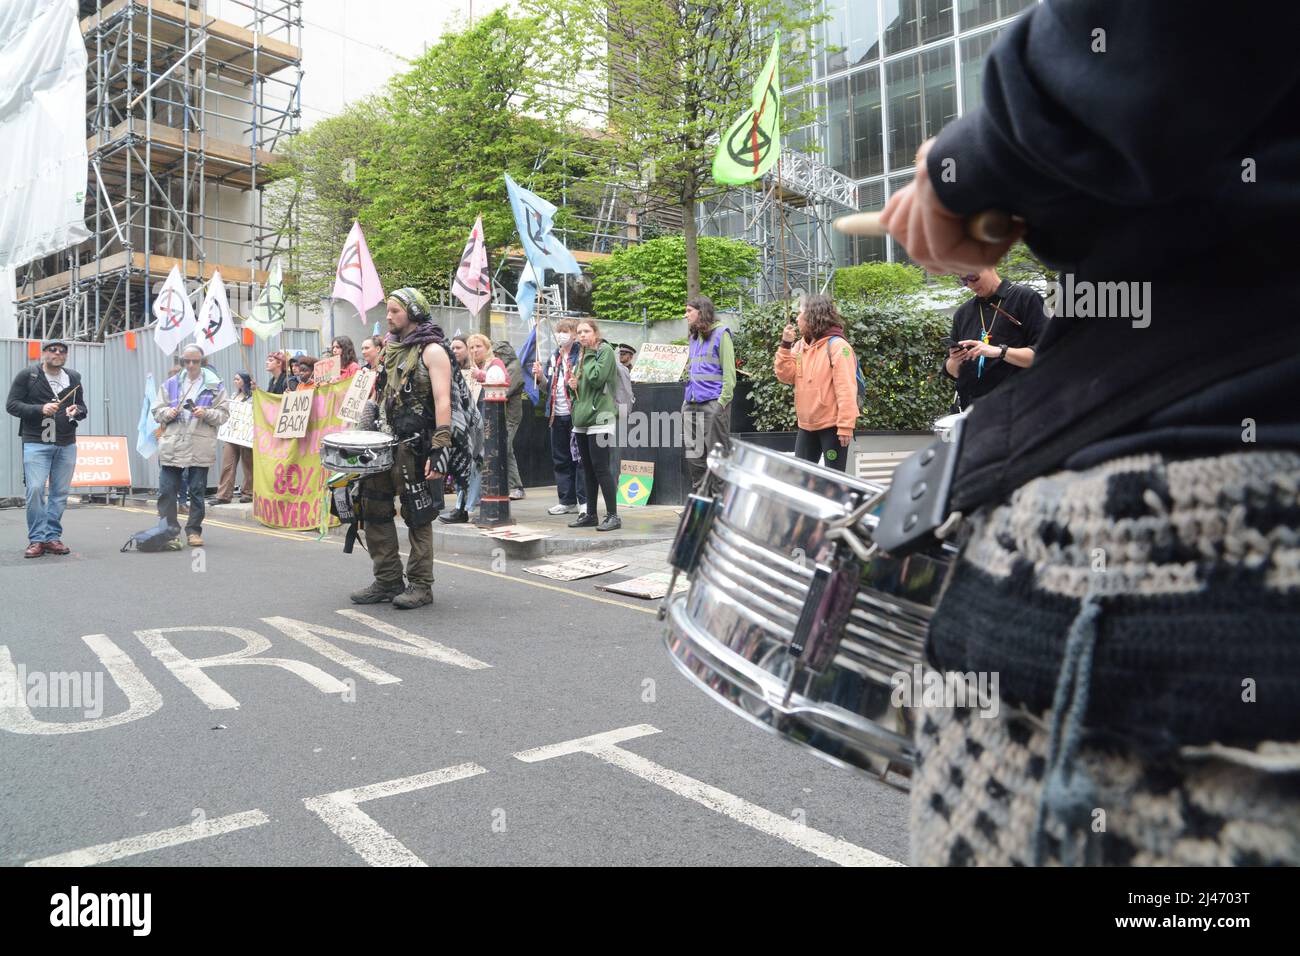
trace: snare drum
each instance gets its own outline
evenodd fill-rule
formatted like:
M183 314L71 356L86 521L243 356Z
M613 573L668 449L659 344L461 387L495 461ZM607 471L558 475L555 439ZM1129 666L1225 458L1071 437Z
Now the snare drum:
M397 442L392 436L380 431L349 430L337 432L324 437L321 442L321 461L324 468L356 475L372 475L388 471L394 466Z
M667 646L676 666L701 689L752 722L809 748L832 763L882 775L889 769L908 774L915 762L912 709L894 705L894 689L922 662L928 622L956 553L949 545L896 559L875 553L863 560L842 539L846 529L868 542L875 519L870 512L883 487L734 439L729 455L716 448L708 463L721 492L713 499L693 495L672 552L672 565L690 576L690 591L666 598Z

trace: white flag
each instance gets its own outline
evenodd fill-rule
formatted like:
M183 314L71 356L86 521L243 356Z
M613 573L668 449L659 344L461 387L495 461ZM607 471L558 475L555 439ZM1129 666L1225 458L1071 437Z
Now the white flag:
M204 302L199 311L195 340L206 355L210 355L226 347L237 343L238 339L220 271L214 271Z
M195 331L196 319L178 266L174 265L153 303L152 310L157 322L155 329L155 342L167 356L173 355L183 340Z

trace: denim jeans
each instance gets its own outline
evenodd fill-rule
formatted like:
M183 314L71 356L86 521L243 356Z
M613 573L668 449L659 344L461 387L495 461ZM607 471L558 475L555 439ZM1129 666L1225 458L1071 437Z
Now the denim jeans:
M478 506L481 493L481 471L479 467L471 465L470 477L468 483L468 488L458 489L457 500L457 508L464 511L473 512Z
M23 442L23 463L26 492L26 513L29 542L43 542L61 540L63 530L61 521L66 505L71 480L76 464L76 444L62 445L35 442ZM49 484L48 498L46 488L47 479Z
M158 511L159 516L168 522L169 527L180 530L177 514L178 500L183 476L187 484L187 494L190 508L185 529L187 533L201 533L201 527L205 512L205 499L208 467L190 467L162 466L160 469Z
M572 417L568 415L556 415L550 427L554 470L557 484L557 496L561 504L570 505L586 502L586 483L583 469L575 463L571 455L571 445Z

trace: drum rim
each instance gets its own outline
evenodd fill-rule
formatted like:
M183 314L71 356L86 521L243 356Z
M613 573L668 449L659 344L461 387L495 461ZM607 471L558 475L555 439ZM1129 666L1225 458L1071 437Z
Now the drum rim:
M861 766L784 733L776 724L749 711L720 695L692 670L673 648L675 644L683 645L729 685L742 691L746 697L762 704L771 714L798 721L807 727L811 717L822 718L815 726L825 731L828 724L864 734L870 743L863 743L861 737L838 734L879 762L893 765L895 772L908 772L916 766L916 748L912 740L836 705L812 701L798 693L791 695L791 707L778 703L765 691L766 685L775 685L774 676L708 635L685 614L686 594L672 595L667 614L669 625L663 638L670 658L679 671L712 699L754 724L834 765L852 770L874 779L881 780L883 775L875 768ZM751 673L755 668L762 673Z

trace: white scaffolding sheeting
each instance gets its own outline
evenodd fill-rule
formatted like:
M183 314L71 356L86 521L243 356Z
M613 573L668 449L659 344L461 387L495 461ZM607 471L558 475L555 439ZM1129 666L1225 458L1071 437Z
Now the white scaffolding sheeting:
M78 24L77 0L9 0L0 6L0 144L0 252L0 267L22 264L86 239L90 234L83 224L87 177L87 154L83 118L85 108L87 53Z

